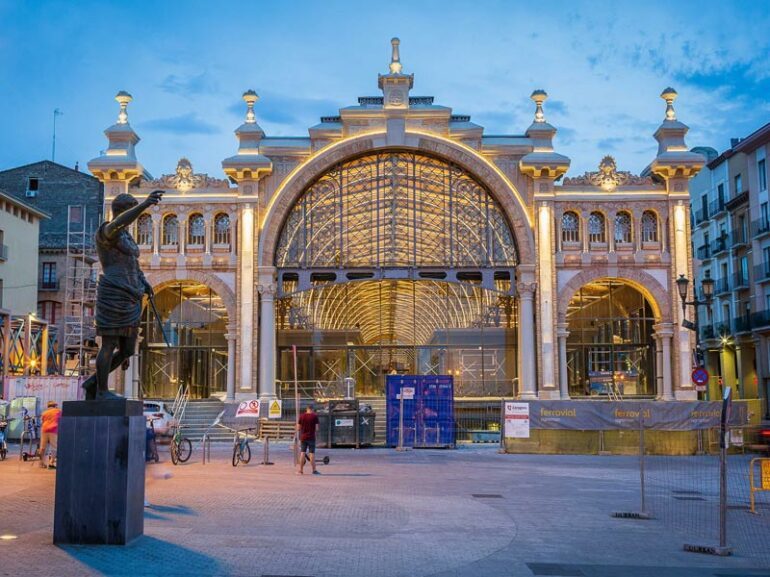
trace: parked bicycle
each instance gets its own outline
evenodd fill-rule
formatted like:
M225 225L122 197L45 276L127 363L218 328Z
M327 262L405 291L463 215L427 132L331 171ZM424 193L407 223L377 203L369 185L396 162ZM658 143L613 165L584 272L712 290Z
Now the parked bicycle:
M249 440L250 436L256 439L256 434L257 428L250 428L241 430L235 432L234 437L232 464L235 468L240 463L247 464L250 462L251 456L251 450L249 444Z
M178 424L173 424L173 432L170 445L170 450L171 460L174 465L187 462L190 458L192 453L192 444L190 440L182 435L181 428Z

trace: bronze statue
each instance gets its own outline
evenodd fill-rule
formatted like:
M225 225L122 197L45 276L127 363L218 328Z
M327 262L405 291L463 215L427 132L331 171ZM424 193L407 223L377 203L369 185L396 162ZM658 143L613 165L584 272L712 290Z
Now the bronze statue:
M121 398L108 390L108 375L121 365L126 370L130 358L134 353L142 309L142 301L145 294L152 298L153 290L139 267L139 248L127 229L145 210L161 201L163 191L155 190L140 204L132 195L125 193L118 195L112 202L113 220L102 223L95 236L96 249L102 269L97 288L96 315L96 332L101 338L101 346L96 359L96 373L83 383L87 400Z

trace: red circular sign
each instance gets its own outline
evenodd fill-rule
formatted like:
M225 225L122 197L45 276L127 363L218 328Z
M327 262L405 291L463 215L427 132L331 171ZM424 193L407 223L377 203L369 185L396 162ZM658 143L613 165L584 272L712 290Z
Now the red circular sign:
M691 377L693 383L697 385L703 385L707 383L709 379L709 375L707 369L700 367L693 370Z

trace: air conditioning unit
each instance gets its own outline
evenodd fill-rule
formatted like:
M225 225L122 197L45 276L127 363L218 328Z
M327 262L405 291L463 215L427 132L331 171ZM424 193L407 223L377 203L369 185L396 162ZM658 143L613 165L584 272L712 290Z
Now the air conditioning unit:
M27 190L26 193L26 197L29 198L33 198L37 196L38 192L39 191L33 190Z

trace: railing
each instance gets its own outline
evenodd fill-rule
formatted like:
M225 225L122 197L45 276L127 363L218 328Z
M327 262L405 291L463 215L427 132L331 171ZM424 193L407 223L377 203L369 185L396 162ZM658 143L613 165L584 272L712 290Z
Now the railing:
M746 236L741 228L735 229L730 233L730 244L732 248L737 248L742 246L746 244Z
M752 235L754 238L770 233L770 220L762 218L757 220L752 221Z
M709 212L713 218L714 217L726 211L725 203L723 199L719 199L709 204Z
M722 252L729 250L728 237L727 233L719 238L712 241L711 247L711 251L714 256Z
M750 332L753 327L751 315L745 315L735 319L733 323L734 332L737 333Z
M716 338L716 333L715 329L713 325L705 325L700 328L700 339L712 339Z
M55 291L59 291L59 280L40 280L40 290Z
M746 289L750 286L748 274L744 274L743 272L734 273L733 290L739 290Z
M755 312L751 315L751 319L752 327L756 329L765 328L770 328L770 310L766 310L764 311Z
M711 258L711 251L709 245L702 245L696 249L696 255L699 260L706 260Z
M730 292L730 287L729 278L723 277L724 278L717 279L715 285L715 294L722 294Z
M763 264L754 266L754 282L764 282L770 280L770 262L766 262Z
M699 225L709 221L709 212L707 208L704 207L695 211L695 221L696 225Z

